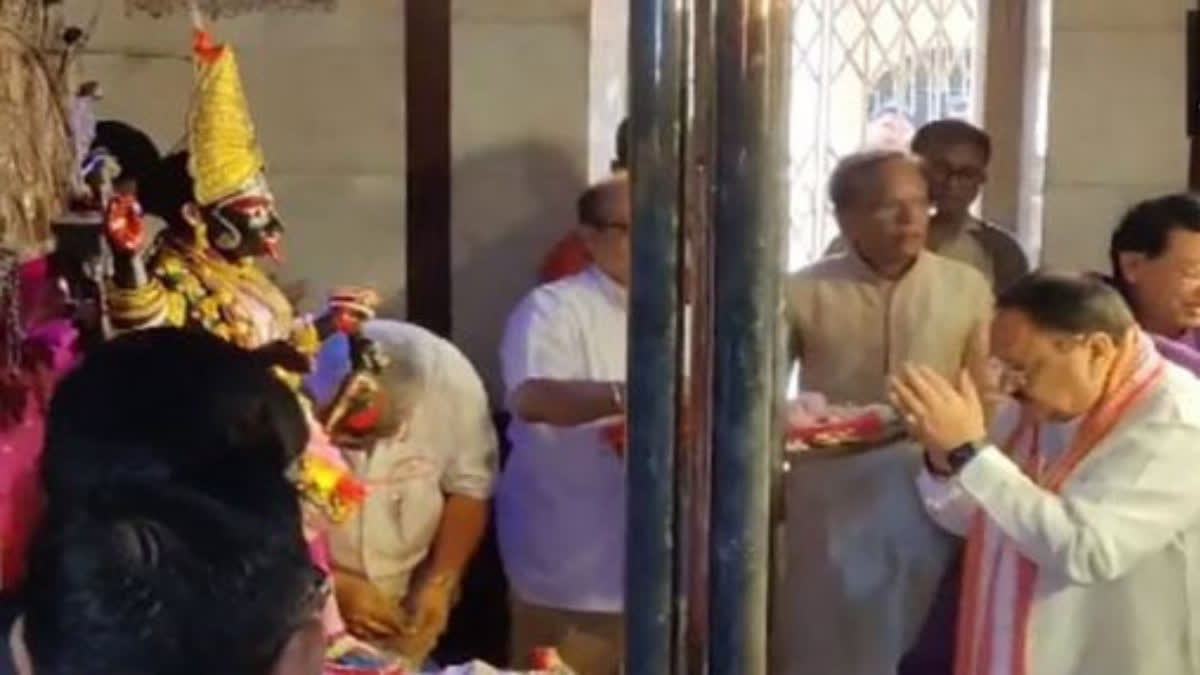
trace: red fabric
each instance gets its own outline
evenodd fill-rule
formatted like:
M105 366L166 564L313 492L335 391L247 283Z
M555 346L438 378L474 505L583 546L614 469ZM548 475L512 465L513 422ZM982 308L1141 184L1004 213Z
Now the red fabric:
M210 34L206 31L202 30L194 30L192 50L198 59L210 64L215 62L220 56L223 50L223 46L214 44Z
M591 264L590 255L581 237L576 233L572 233L557 242L547 254L542 264L539 275L540 283L547 283L581 272Z
M54 385L73 365L77 356L75 348L76 331L69 321L61 318L61 306L54 292L47 259L39 258L22 265L19 271L23 321L26 325L26 347L37 346L40 356L35 372L22 373L33 381L34 396L28 396L15 424L0 429L0 581L5 589L19 585L24 575L25 559L30 534L41 513L42 501L37 475L37 465L42 446L45 401Z

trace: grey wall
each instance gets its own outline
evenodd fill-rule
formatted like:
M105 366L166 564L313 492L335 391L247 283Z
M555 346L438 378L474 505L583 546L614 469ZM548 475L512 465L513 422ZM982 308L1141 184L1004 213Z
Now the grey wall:
M404 260L404 120L402 3L389 0L344 0L336 13L285 13L249 16L212 23L213 36L237 47L245 88L269 166L268 174L289 229L285 245L286 261L280 275L284 280L307 279L311 287L306 305L319 304L330 284L363 282L378 287L395 313L403 310ZM105 0L97 31L81 64L82 76L102 82L106 97L99 109L100 116L121 119L148 131L164 152L183 141L185 116L191 87L190 26L186 13L161 19L125 16L121 0ZM74 20L85 25L95 3L70 3Z
M586 0L455 0L453 18L452 146L453 158L453 338L478 365L494 395L499 393L497 346L505 319L521 296L536 283L535 271L546 250L574 224L574 199L585 183L587 166L590 1Z
M536 268L546 250L574 224L573 204L588 174L591 2L587 0L452 0L452 157L453 337L480 370L494 394L498 391L497 345L507 314L535 282ZM214 35L237 46L247 93L269 164L269 175L290 226L282 278L310 280L309 306L320 301L329 285L345 282L373 284L389 299L388 314L403 316L404 266L404 100L402 0L342 0L335 14L263 14L214 23ZM103 0L104 13L83 65L83 76L101 81L107 93L100 113L141 126L166 149L181 140L191 80L188 52L191 31L185 14L158 20L126 17L119 0ZM93 4L77 3L75 20L84 24Z

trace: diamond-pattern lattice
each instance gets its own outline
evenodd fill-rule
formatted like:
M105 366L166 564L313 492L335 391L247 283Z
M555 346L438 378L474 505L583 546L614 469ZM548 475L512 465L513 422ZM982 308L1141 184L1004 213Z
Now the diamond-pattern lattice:
M906 144L911 131L927 121L944 117L971 117L973 110L977 35L979 31L978 0L794 0L790 168L791 190L790 259L794 268L818 259L837 231L826 197L826 182L829 173L840 157L873 144Z

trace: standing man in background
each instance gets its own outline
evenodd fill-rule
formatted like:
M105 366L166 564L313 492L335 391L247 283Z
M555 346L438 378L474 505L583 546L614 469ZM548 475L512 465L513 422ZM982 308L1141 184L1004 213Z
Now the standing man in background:
M531 649L542 646L557 647L566 663L588 675L615 675L619 672L623 645L622 623L625 516L624 460L604 436L608 424L624 413L626 362L627 291L630 275L631 202L627 175L619 174L586 190L578 201L579 234L594 262L585 270L532 290L510 315L500 349L507 407L514 417L508 431L513 449L501 478L496 498L499 545L512 596L512 651L515 668L528 667Z
M927 124L918 129L911 142L911 150L922 162L931 201L936 209L930 221L927 245L930 250L975 267L998 290L1004 289L1029 271L1030 265L1024 252L1012 236L1000 227L974 216L969 210L979 196L987 178L987 169L992 150L990 137L982 130L962 120L942 119ZM830 246L825 255L843 251L846 245L840 236Z
M1131 208L1122 219L1111 237L1109 253L1112 269L1110 281L1123 295L1143 329L1149 333L1164 357L1200 376L1200 201L1190 194L1172 194L1140 202Z
M541 283L548 283L583 270L591 264L591 258L586 245L577 231L574 230L556 242L546 256L539 271L539 279ZM616 155L611 164L611 170L615 173L628 170L629 134L629 118L625 117L619 125L616 133L615 148Z

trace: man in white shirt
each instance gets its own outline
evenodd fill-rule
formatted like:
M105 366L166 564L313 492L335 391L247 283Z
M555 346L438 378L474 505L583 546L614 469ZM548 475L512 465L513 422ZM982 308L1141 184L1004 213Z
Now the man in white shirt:
M350 632L399 652L418 664L425 660L445 628L461 576L484 534L497 461L497 441L483 384L469 361L452 343L414 324L376 319L365 324L362 334L381 351L385 364L380 378L387 403L374 439L363 443L340 442L351 467L368 488L365 504L350 520L331 531L330 547L337 578L338 598ZM347 340L343 337L329 341L318 356L316 374L308 384L319 404L327 404L350 367Z
M558 647L565 662L590 675L617 674L621 662L625 517L624 467L621 455L606 438L605 429L623 413L626 366L627 287L630 273L630 194L627 176L620 174L589 189L578 199L579 230L594 263L582 272L536 288L521 301L508 320L500 351L508 408L513 416L508 432L513 447L497 491L497 522L500 551L512 591L512 653L516 667L526 667L533 647Z
M1098 279L1034 274L1018 282L999 298L991 339L1001 381L1015 402L997 416L991 434L986 433L983 408L969 377L945 378L920 365L910 366L892 380L893 396L912 432L926 448L926 467L917 481L928 511L943 527L967 538L955 671L957 675L1193 675L1200 671L1200 482L1195 476L1200 459L1200 381L1161 358L1116 291Z

